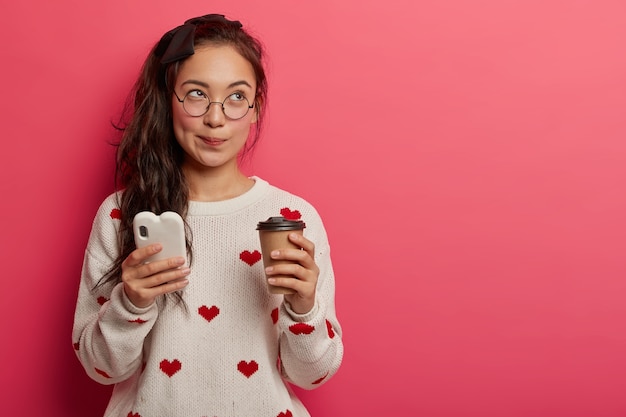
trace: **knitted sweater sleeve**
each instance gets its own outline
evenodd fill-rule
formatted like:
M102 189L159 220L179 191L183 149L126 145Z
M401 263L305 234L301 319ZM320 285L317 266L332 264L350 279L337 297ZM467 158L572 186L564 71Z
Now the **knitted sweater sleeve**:
M118 248L117 232L119 225L119 212L115 205L115 199L111 196L102 203L95 217L85 254L74 319L72 335L75 353L89 376L101 384L113 384L127 379L141 367L143 342L156 320L158 313L156 305L141 309L134 306L125 295L122 283L97 285L106 273L117 256Z
M343 353L342 330L336 316L334 299L335 295L335 280L330 255L330 247L327 240L326 233L320 221L319 232L313 237L316 247L315 260L320 270L317 287L315 307L307 314L297 314L292 310L287 302L283 302L279 314L279 325L281 330L280 349L280 360L283 376L292 383L304 389L313 389L325 383L336 373L342 361Z

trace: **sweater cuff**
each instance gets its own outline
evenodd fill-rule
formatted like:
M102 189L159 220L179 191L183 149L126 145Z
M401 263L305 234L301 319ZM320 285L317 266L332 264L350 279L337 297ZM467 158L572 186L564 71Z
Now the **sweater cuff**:
M297 313L293 311L289 303L286 301L283 302L285 310L294 322L309 322L313 320L317 315L319 311L319 305L316 299L314 306L309 312L302 314Z

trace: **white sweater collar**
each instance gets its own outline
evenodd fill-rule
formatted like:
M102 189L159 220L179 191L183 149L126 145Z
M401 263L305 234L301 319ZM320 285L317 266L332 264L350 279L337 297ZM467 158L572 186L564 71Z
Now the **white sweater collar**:
M270 187L269 183L259 177L253 176L251 177L255 182L251 189L241 195L231 199L213 202L207 202L189 201L188 214L190 216L223 215L232 213L240 210L262 199L267 193Z

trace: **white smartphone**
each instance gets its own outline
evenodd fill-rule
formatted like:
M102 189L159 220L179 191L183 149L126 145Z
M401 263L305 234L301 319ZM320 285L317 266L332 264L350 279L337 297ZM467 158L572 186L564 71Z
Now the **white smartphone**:
M180 256L185 258L185 267L187 264L187 258L184 227L184 223L181 217L178 213L171 211L163 212L160 216L146 210L135 215L133 222L133 230L135 243L137 248L141 248L154 243L160 243L163 247L162 251L151 256L146 262L150 262Z

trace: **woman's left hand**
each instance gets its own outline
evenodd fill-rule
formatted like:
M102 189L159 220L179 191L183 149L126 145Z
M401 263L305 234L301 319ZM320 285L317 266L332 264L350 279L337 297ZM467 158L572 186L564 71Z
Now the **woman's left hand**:
M315 244L303 236L292 232L289 236L289 240L294 244L303 249L282 249L273 251L271 254L272 259L279 260L289 260L294 263L278 264L264 269L268 278L268 282L272 285L293 289L297 292L293 294L286 294L285 299L290 305L292 310L298 314L305 314L312 310L315 303L316 287L319 274L319 269L314 260ZM281 275L292 276L295 278L279 277L271 277L275 275Z

